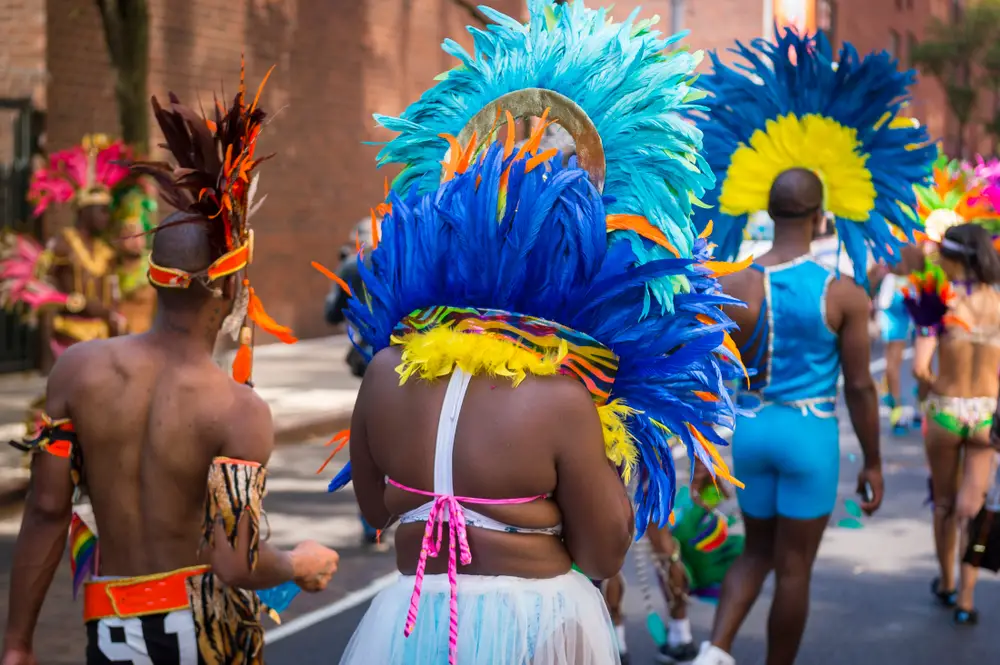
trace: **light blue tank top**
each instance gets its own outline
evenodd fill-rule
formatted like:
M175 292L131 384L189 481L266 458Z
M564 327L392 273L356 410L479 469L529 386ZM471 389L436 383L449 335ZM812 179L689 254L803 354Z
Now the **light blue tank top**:
M826 295L834 274L810 257L804 256L791 262L771 267L751 266L764 275L765 296L760 316L743 355L748 367L758 372L750 385L751 392L756 393L767 402L791 404L817 400L830 402L830 411L836 397L840 368L840 360L837 335L829 327L826 317Z

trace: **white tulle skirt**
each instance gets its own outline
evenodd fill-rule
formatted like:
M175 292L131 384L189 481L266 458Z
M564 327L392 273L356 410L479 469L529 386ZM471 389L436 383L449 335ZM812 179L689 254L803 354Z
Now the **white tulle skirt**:
M463 575L458 576L458 665L616 665L620 664L613 625L599 590L584 576L575 571L552 579L533 579ZM403 633L415 577L405 576L376 596L346 649L340 665L447 665L449 661L449 609L450 594L447 575L425 576L415 628L408 638Z

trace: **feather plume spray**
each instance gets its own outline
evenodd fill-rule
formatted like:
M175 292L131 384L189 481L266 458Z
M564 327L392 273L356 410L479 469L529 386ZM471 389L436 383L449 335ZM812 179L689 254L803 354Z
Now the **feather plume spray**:
M81 197L94 192L109 193L129 176L129 168L124 165L131 157L131 150L121 140L113 141L103 135L86 135L80 145L50 154L47 166L34 172L32 176L27 199L35 205L33 215L41 215L51 204L64 204L72 201L85 202ZM110 196L105 203L110 203Z
M998 215L991 204L991 200L985 195L990 183L984 178L980 179L971 171L961 168L957 161L950 161L945 155L940 155L933 168L933 182L926 186L916 186L915 191L917 198L916 213L924 224L927 236L934 242L940 242L948 228L967 222L981 224L985 224L998 219Z
M913 186L927 181L936 150L929 142L927 131L911 122L895 122L915 80L914 72L899 72L896 61L884 52L861 57L853 46L844 43L835 62L832 48L823 34L803 36L788 28L773 43L759 38L747 46L738 42L732 51L742 62L729 66L711 52L713 71L697 81L708 95L688 114L704 133L704 153L719 182L704 198L705 207L695 209L695 224L702 230L714 221L713 241L719 245L719 256L730 261L739 254L749 215L767 209L769 191L776 176L788 168L803 167L816 171L825 185L825 208L835 215L839 237L855 267L855 280L865 284L868 251L878 260L898 261L899 249L920 228L907 211L916 207Z
M715 183L712 173L700 155L701 133L679 115L700 94L691 87L700 53L667 49L683 35L665 38L650 29L651 22L636 20L637 9L622 23L613 23L606 9L589 10L580 2L556 4L549 0L528 0L528 24L484 6L481 11L494 23L486 29L468 28L473 38L472 54L448 38L443 50L460 61L398 118L375 115L380 125L398 134L378 154L379 165L400 164L404 167L391 185L396 194L406 197L413 186L426 195L441 185L441 158L450 146L446 136L456 137L478 111L505 94L527 88L549 89L573 101L591 120L599 135L606 166L604 189L608 214L640 215L681 255L688 256L695 238L689 221L693 202ZM626 227L614 231L632 243L636 263L677 256L660 244L647 242L634 230ZM682 275L650 283L650 291L659 307L670 311L674 290L687 288Z
M938 264L928 263L924 270L913 273L908 278L909 284L903 288L904 304L908 313L916 326L926 334L939 335L949 323L965 327L961 321L948 314L950 306L954 300L955 293L943 270Z
M25 320L32 325L37 325L38 315L46 306L60 307L65 306L68 296L57 289L46 277L49 265L49 255L39 243L29 236L4 232L0 237L0 307L12 309L19 305L23 305L25 309Z
M241 62L240 86L232 103L227 109L216 99L214 120L201 116L185 105L171 92L167 106L161 106L156 97L151 98L154 115L164 135L165 143L160 145L174 157L174 164L147 161L133 163L133 173L148 175L156 182L165 201L186 215L168 224L203 223L209 228L212 248L216 261L199 278L208 283L219 277L245 270L253 257L253 237L249 220L265 197L255 201L259 180L258 166L273 155L260 158L255 156L258 139L266 114L258 105L262 90L273 68L265 75L252 101L247 95L244 69ZM244 277L237 307L224 327L231 335L244 316L256 326L286 343L297 342L290 329L277 323L267 314L248 277ZM234 363L234 379L249 383L252 365L253 334L248 324L244 322L240 337L241 344ZM234 266L216 265L235 252L245 252L244 256L233 260Z
M735 303L720 293L712 272L691 258L664 258L638 264L631 240L608 235L604 202L584 172L555 158L529 170L530 157L504 156L503 146L495 143L477 161L433 192L423 195L414 186L406 197L390 193L391 212L383 218L381 243L371 254L372 267L358 265L365 287L364 300L355 295L348 304L348 315L363 343L377 352L400 338L400 322L442 304L454 308L490 307L541 321L556 322L612 351L618 363L611 390L602 402L628 409L623 421L637 453L625 472L638 474L636 528L641 535L650 520L663 525L671 513L677 476L670 448L675 441L686 446L690 455L729 477L713 446L727 444L712 432L711 425L731 425L734 414L723 383L743 376L742 364L727 355L724 344L733 325L716 303ZM678 296L675 312L644 315L651 281L681 276L695 287ZM349 464L330 482L331 491L344 486L350 479ZM508 173L504 197L496 185ZM706 311L713 317L709 325L703 321Z
M232 104L227 110L216 99L214 120L203 117L184 105L175 94L169 93L167 106L161 106L156 97L152 97L153 112L166 141L159 145L173 156L175 165L162 162L138 161L131 166L135 173L148 175L155 180L165 201L178 210L203 219L219 231L217 251L226 252L247 241L249 230L247 218L251 179L258 165L273 155L255 160L256 142L267 114L256 104L269 74L264 78L252 103L247 98L242 66L240 85Z
M678 115L697 94L689 87L697 57L683 51L662 53L675 39L662 40L643 22L610 23L605 11L541 0L530 0L528 25L484 7L494 24L485 31L473 29L474 57L449 40L444 49L461 61L400 118L377 117L383 126L400 133L380 152L380 162L404 164L383 207L382 238L371 251L371 266L358 262L365 293L354 293L347 314L358 332L354 343L377 352L393 343L404 346L401 376L438 377L455 367L507 376L560 373L578 377L590 390L602 422L608 456L628 477L638 476L636 527L640 536L651 521L665 525L672 510L677 476L670 447L679 443L717 475L732 478L714 446L727 444L711 430L714 425L732 426L735 413L724 384L747 375L729 333L734 324L719 307L737 302L722 295L716 277L739 268L712 261L709 242L696 236L690 222L691 200L712 184L712 175L699 156L700 133ZM455 139L476 113L501 96L527 88L555 91L575 103L595 126L605 157L604 197L572 157L565 168L555 152L540 150L542 129L516 149L509 112L507 140L500 142L493 131L481 145L474 135L466 146ZM350 463L330 483L331 492L347 484L351 476ZM475 341L487 338L482 347L503 343L512 347L490 356ZM450 335L453 344L442 349L436 339Z

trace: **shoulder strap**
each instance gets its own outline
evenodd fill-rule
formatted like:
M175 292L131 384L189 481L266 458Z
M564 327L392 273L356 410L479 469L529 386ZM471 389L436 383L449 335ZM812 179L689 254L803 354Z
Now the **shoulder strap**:
M451 376L445 395L439 419L435 448L434 467L434 493L438 495L454 496L453 467L453 456L455 436L460 413L472 376L456 366Z

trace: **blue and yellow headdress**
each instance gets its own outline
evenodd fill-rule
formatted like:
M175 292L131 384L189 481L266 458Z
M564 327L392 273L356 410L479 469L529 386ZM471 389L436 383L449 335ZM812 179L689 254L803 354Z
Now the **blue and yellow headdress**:
M515 385L527 375L565 374L587 386L603 423L607 453L626 479L638 475L636 525L640 535L651 519L664 524L672 509L676 478L670 446L678 441L716 473L730 477L713 444L726 444L712 428L731 425L735 414L724 384L745 374L728 331L733 325L718 307L737 303L719 292L716 275L736 268L712 261L707 240L696 237L689 217L689 194L700 194L713 180L698 157L700 133L682 120L696 58L687 52L664 53L667 42L640 23L611 24L603 10L531 0L527 25L483 7L494 22L487 31L474 30L475 56L446 41L445 49L463 62L399 118L379 118L382 124L401 133L382 150L380 162L405 165L388 199L370 269L360 266L366 292L350 300L348 317L375 353L393 344L402 348L401 380L447 376L457 366L470 373L509 377ZM565 168L557 153L539 149L543 127L551 119L573 134L577 155ZM515 118L541 117L544 121L520 150L515 150ZM330 483L333 491L350 480L349 465ZM493 141L500 126L507 125L506 140Z
M830 44L822 34L802 36L787 28L775 44L759 38L749 48L738 42L733 52L746 62L728 66L711 53L714 71L698 80L708 94L692 117L704 134L704 153L719 182L703 199L708 208L696 210L695 221L700 229L713 220L720 258L737 256L749 215L767 209L769 191L777 175L788 169L799 166L815 171L824 183L824 208L835 216L837 233L855 268L855 280L864 284L868 250L876 260L898 261L901 235L911 241L919 225L912 213L916 203L913 186L927 181L937 152L923 127L897 115L906 103L915 74L898 70L896 61L886 52L860 57L851 44L845 44L835 62Z

